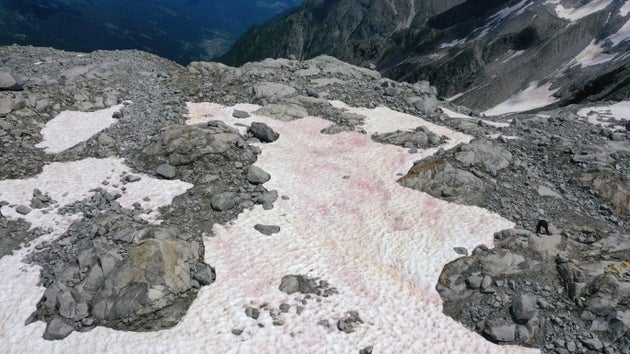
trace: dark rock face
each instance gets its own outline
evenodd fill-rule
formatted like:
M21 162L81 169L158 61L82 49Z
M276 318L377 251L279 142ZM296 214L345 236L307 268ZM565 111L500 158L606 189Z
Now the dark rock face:
M307 59L323 54L332 55L346 61L361 63L378 61L389 45L388 40L402 28L409 28L414 22L426 20L427 17L447 9L452 5L464 2L464 0L453 0L436 2L423 0L411 2L404 0L382 0L372 1L368 4L359 0L328 1L324 0L309 0L277 21L250 28L246 34L238 40L233 49L219 59L232 65L241 65L246 62L271 57L286 57L293 56L299 59ZM260 46L259 43L278 43L274 46Z
M277 20L251 28L221 60L238 66L247 61L293 55L301 59L308 59L324 53L358 65L374 64L385 76L410 82L429 80L444 98L459 95L454 102L483 111L502 102L536 82L540 84L551 82L559 105L606 99L621 100L629 95L629 58L623 57L628 45L612 39L627 20L620 15L619 3L613 2L603 10L575 20L566 19L556 15L556 6L562 5L566 8L581 7L585 2L566 1L551 3L542 0L526 1L469 0L453 1L372 1L369 6L358 0L329 1L311 0ZM592 42L601 46L603 52L615 55L617 59L598 64L579 65L578 61L593 50Z

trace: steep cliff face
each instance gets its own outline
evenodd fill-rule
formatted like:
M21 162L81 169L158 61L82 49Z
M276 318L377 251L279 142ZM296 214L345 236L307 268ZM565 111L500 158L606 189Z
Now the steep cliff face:
M359 65L374 64L385 76L410 82L429 80L437 87L442 97L493 114L508 113L513 105L532 95L535 102L525 108L532 109L552 104L563 105L591 100L625 98L629 93L630 75L629 71L630 3L626 1L600 0L585 1L555 0L456 0L452 1L354 0L311 0L284 17L266 24L251 28L222 59L231 64L271 57L287 57L293 55L297 58L304 59L323 54L329 54Z
M379 62L384 52L389 48L391 37L396 33L424 23L432 15L464 2L460 0L437 1L431 0L310 0L278 20L252 27L236 44L233 49L220 59L225 62L234 65L239 65L252 60L258 60L268 57L287 57L292 55L298 58L309 58L322 54L334 55L340 59L362 64Z

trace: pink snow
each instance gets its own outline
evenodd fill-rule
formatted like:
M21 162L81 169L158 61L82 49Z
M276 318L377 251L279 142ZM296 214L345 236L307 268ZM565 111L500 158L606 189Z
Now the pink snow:
M461 246L472 249L479 244L491 245L494 232L514 226L511 222L484 209L449 203L401 186L396 181L419 158L398 147L376 143L367 135L351 131L328 136L319 132L331 122L316 117L284 122L256 115L246 119L236 119L230 116L234 108L211 104L189 104L191 124L219 118L230 124L249 124L253 121L265 122L281 135L275 143L259 145L263 151L256 164L273 176L264 186L288 198L279 198L269 212L258 206L245 211L233 222L213 227L213 237L204 237L205 260L217 269L217 282L201 290L181 323L169 330L144 333L122 332L100 327L85 333L73 333L62 341L46 341L41 338L45 325L40 322L24 327L23 323L33 310L44 289L37 285L39 268L20 264L21 258L13 256L0 259L0 280L5 285L0 297L0 347L10 352L48 352L61 353L74 351L124 353L189 352L244 353L273 352L300 353L354 353L365 346L374 345L374 352L408 353L419 352L463 353L538 352L527 348L494 345L442 313L442 302L434 287L444 264L458 257L452 247ZM303 305L297 301L303 297L282 293L278 288L281 278L290 273L322 278L338 289L339 294ZM360 110L367 115L366 130L393 131L422 121L394 111L383 109L366 110L345 106L349 111ZM257 307L264 303L276 308L283 302L291 305L290 313L282 314L284 326L274 326L268 313L263 311L258 321L248 318L244 311L247 306ZM336 320L353 309L359 313L364 322L354 333L346 334L335 329ZM263 235L252 228L256 223L281 225L281 232L272 236ZM465 135L451 131L452 144L471 139ZM258 108L252 105L237 105L251 113ZM332 326L327 329L316 322L329 319ZM235 327L244 331L239 337L230 333ZM297 304L305 307L299 316L295 310Z

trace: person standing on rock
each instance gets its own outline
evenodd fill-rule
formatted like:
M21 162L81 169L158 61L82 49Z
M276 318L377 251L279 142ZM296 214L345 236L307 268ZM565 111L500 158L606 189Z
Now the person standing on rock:
M540 234L543 228L545 232L545 234L550 235L552 234L549 232L548 225L547 221L543 220L539 220L537 225L536 228L536 234Z

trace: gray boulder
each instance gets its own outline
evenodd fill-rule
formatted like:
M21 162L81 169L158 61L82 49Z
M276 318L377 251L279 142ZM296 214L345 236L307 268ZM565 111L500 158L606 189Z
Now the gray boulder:
M253 122L248 129L248 132L258 139L262 142L270 143L275 141L279 138L279 134L266 124L258 122Z
M484 169L494 177L501 170L509 166L512 161L512 153L488 140L481 138L475 138L470 144L461 146L455 154L455 158L465 166L468 167L479 167Z
M262 184L270 180L271 176L266 172L260 168L252 165L248 167L246 179L251 183L254 184Z
M537 311L536 298L535 296L527 294L521 294L513 299L511 307L510 307L512 315L516 323L526 323L533 317L534 317Z
M256 85L251 88L255 96L259 98L277 98L292 95L296 93L296 91L293 87L283 84L268 82L264 82Z
M236 205L236 200L234 194L230 192L221 193L216 195L212 197L211 201L211 205L214 210L221 211L225 211L233 209Z
M68 321L60 317L56 316L47 324L43 337L44 339L49 340L60 340L66 337L71 334L74 329L73 325Z
M161 164L156 170L156 174L162 177L167 179L171 179L175 177L176 173L175 167L169 164Z
M484 330L484 334L493 341L498 342L513 342L516 338L516 325L507 323L497 323L487 322Z
M281 229L280 226L275 225L271 225L255 224L254 229L263 234L269 236L276 233L279 233Z
M13 91L20 90L22 89L22 85L17 82L17 81L10 73L6 72L0 72L0 91Z
M149 314L172 304L176 297L192 289L192 283L191 264L198 262L200 251L198 245L177 239L164 240L152 239L146 239L133 249L126 260L118 264L114 270L105 278L102 289L96 294L93 304L92 311L94 317L108 321L115 320L130 319L137 316Z
M250 117L250 115L248 112L236 109L235 108L232 114L233 117L239 119L244 119Z

